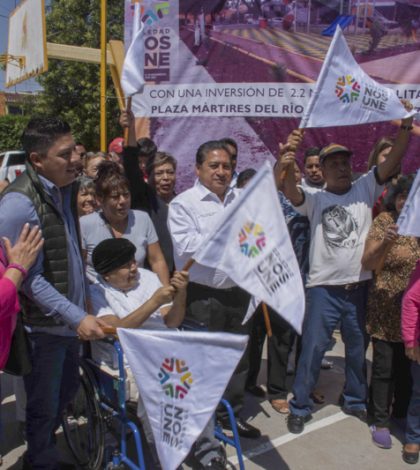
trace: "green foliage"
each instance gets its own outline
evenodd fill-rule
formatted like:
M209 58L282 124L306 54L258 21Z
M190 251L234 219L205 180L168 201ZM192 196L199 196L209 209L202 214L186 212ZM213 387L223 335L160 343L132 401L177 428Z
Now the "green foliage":
M29 119L27 116L17 115L6 115L0 117L0 152L10 150L17 150L21 148L21 144L20 139L23 131Z
M89 150L99 150L100 135L100 65L49 59L49 71L37 78L44 90L35 101L31 114L44 114L57 115L70 123L75 139L83 142ZM100 42L100 0L52 0L50 10L47 16L47 41L62 44L99 48ZM107 0L107 39L123 39L124 2L120 0ZM122 133L118 125L119 110L115 92L108 69L107 86L107 107L108 141Z

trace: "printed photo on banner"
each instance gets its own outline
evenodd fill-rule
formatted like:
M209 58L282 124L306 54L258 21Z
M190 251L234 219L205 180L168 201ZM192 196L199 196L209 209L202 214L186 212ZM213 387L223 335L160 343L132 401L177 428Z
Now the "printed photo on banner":
M397 98L410 100L416 109L420 110L420 80L416 65L420 59L420 49L409 24L419 20L419 9L395 0L382 4L364 4L353 0L342 5L336 2L273 2L224 0L125 0L125 37L126 49L131 45L135 4L139 5L145 34L142 60L145 83L142 93L133 96L133 110L138 120L138 129L144 129L145 120L151 136L159 148L172 149L179 163L178 191L189 187L195 179L190 162L196 136L201 135L203 141L231 136L239 143L238 170L254 166L277 154L279 140L290 131L298 127L310 101L337 27L342 29L344 38L355 61L365 74L380 85L395 90ZM334 77L333 91L337 106L328 111L329 126L315 131L308 129L304 139L309 147L322 147L329 142L338 142L354 151L353 170L364 173L369 150L381 136L395 134L399 120L364 121L354 129L337 128L344 123L349 109L363 105L366 113L388 113L390 100L379 87L366 88L351 70ZM411 143L404 161L404 172L414 171L416 150ZM414 121L414 133L420 134L420 122ZM298 161L304 157L298 153Z

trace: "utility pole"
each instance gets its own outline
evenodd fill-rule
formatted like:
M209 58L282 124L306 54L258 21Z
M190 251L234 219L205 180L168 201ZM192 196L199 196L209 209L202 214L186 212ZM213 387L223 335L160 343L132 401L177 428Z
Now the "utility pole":
M107 149L107 133L106 110L106 94L107 90L106 83L107 61L107 30L106 26L107 12L107 5L106 0L101 0L101 10L100 15L101 19L100 28L101 28L100 35L100 49L101 53L100 68L100 150L105 153Z

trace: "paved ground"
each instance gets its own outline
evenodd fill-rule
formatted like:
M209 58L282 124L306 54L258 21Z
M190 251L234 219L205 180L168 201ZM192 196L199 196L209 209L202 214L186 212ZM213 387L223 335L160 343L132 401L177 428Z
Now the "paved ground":
M372 444L367 426L355 419L344 415L336 404L343 384L343 344L338 336L334 349L328 355L334 362L334 368L329 371L322 371L318 388L326 397L326 405L317 407L312 421L307 425L304 434L294 435L287 432L285 418L273 410L268 402L264 400L259 401L247 395L247 418L262 430L262 437L257 440L242 440L245 456L245 466L247 470L259 469L276 470L395 470L414 468L401 461L401 444L403 437L402 431L397 428L393 430L393 448L389 450L378 449ZM3 468L20 469L19 458L26 448L18 434L18 429L14 418L15 404L10 378L2 374L1 378L2 382L2 407L4 436L3 443L4 461ZM229 458L233 468L237 468L237 458L229 451ZM62 451L67 452L65 443L60 436L59 440ZM265 370L265 359L260 377L261 384Z

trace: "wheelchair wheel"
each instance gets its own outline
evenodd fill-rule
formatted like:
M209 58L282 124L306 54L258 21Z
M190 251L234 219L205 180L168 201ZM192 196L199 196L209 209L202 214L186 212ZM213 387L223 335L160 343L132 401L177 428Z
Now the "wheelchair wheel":
M104 422L99 403L99 397L95 379L93 375L86 366L82 362L80 368L80 385L77 394L65 411L63 415L63 429L66 441L77 463L83 468L93 470L97 470L101 468L104 455Z

